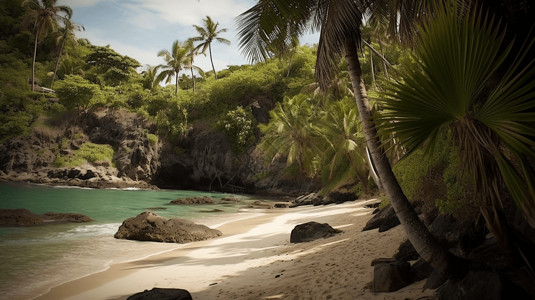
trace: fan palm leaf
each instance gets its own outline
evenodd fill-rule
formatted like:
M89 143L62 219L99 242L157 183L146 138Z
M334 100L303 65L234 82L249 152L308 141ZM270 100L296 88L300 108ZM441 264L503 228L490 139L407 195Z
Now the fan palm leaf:
M499 232L500 222L495 218L496 212L502 205L501 185L505 183L510 193L520 206L531 226L535 228L535 181L529 161L535 159L535 130L532 125L535 118L535 101L534 60L528 61L525 50L505 73L497 84L492 82L511 55L512 44L504 45L504 30L498 21L479 9L470 14L459 15L456 7L437 12L433 21L421 29L421 38L415 54L419 61L419 68L402 73L403 81L393 83L389 86L388 99L382 103L386 111L383 115L384 127L395 133L409 152L424 144L432 151L438 129L449 125L455 143L460 149L462 164L472 171L475 183L480 190L481 205L489 226ZM532 41L524 47L528 49L533 45Z

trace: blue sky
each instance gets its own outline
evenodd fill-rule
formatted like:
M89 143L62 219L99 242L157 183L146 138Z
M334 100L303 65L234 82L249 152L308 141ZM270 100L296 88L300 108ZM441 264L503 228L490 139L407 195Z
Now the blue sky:
M232 41L230 46L218 43L213 44L214 63L216 70L224 69L229 65L239 65L248 63L239 51L235 17L254 5L257 1L251 0L59 0L58 4L70 6L74 10L73 21L84 26L86 31L76 33L79 38L87 38L92 44L104 46L109 45L115 50L120 53L134 58L142 64L158 65L164 62L157 54L162 49L170 49L174 40L184 41L189 38L197 35L192 25L202 25L202 19L209 15L214 21L220 22L219 28L225 28L229 30L220 36ZM196 58L196 64L207 72L212 69L208 58L201 55ZM308 35L302 39L302 44L312 44L317 42L317 35Z

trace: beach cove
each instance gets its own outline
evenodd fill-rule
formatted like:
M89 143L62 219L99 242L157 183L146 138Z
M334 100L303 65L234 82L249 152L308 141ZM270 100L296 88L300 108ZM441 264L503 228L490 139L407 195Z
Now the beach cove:
M128 262L111 265L107 270L58 285L36 299L125 299L132 294L156 287L163 288L180 288L188 290L195 299L386 299L417 299L435 294L429 290L422 294L423 282L419 282L393 293L372 293L370 284L373 272L370 261L379 257L391 257L406 237L401 226L379 234L376 230L361 232L363 226L371 216L372 209L363 208L365 204L378 201L368 200L328 206L246 212L236 220L230 219L216 228L223 232L222 238L188 244L172 250ZM307 243L289 244L290 231L298 224L309 221L326 222L344 232L336 236Z

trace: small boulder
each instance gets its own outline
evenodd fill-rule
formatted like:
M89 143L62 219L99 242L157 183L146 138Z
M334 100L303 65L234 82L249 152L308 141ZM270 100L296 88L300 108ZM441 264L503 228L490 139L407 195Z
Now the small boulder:
M213 204L215 203L213 199L212 198L207 196L202 196L204 197L195 197L181 198L173 200L168 204L170 204L174 205L191 204Z
M315 202L321 202L323 198L322 196L316 193L311 193L309 194L300 196L293 200L291 206L294 207L305 205L311 205Z
M342 231L333 228L327 223L322 224L315 222L310 222L298 225L292 230L290 238L290 243L296 243L307 242L322 238L327 238L335 235L342 232Z
M154 288L151 290L146 290L143 292L137 293L127 298L129 300L192 300L192 296L188 291L183 289L161 288Z
M124 239L144 241L169 242L172 243L186 243L204 240L221 236L221 231L209 228L209 227L183 219L166 219L152 212L143 212L137 216L125 220L119 228L114 237L118 239Z
M384 208L372 218L368 221L362 231L370 230L374 229L379 228L379 232L383 232L395 227L400 224L400 222L392 206L389 205Z
M374 267L373 282L373 292L390 292L398 290L412 283L412 278L411 267L409 263L404 261L396 261L396 262L376 264Z

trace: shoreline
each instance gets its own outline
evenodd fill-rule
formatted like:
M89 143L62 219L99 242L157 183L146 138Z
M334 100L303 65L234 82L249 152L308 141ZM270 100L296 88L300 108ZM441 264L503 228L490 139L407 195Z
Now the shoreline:
M375 230L362 232L362 227L371 216L372 210L363 208L365 204L378 200L373 199L335 205L313 207L307 206L288 209L266 210L260 215L224 222L217 228L225 234L220 238L187 244L176 249L150 255L144 258L112 265L106 270L58 285L33 299L125 299L133 294L154 288L180 288L188 290L195 299L265 299L283 294L280 298L300 297L306 295L313 298L322 294L339 299L386 297L393 299L402 299L432 295L433 291L421 292L422 281L393 293L374 295L368 286L372 279L373 269L370 265L372 259L392 256L406 236L400 226L380 234ZM327 223L344 232L336 236L307 243L289 244L290 231L297 225L309 221ZM331 271L333 276L323 277Z

